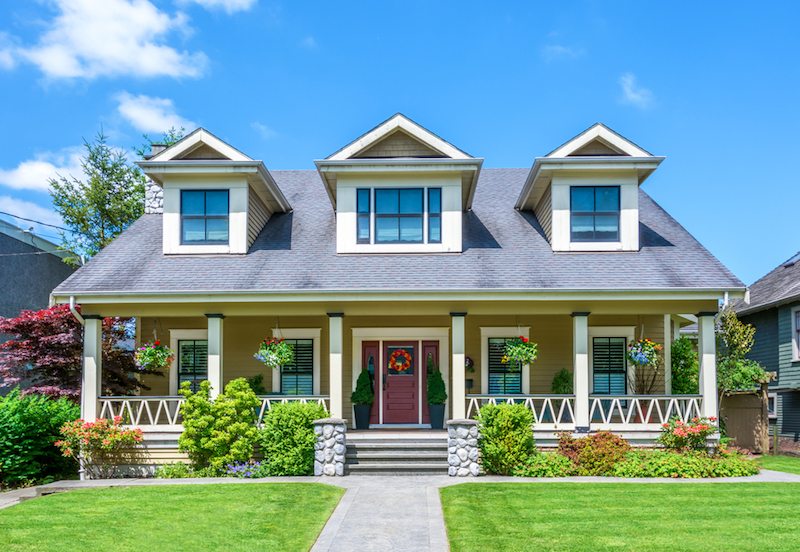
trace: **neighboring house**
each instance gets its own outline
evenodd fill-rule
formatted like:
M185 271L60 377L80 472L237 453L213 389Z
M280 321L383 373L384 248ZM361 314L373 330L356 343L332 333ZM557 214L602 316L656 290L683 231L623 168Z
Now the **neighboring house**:
M447 415L453 418L475 417L478 405L497 400L522 401L535 411L537 438L552 439L556 431L618 431L633 439L652 439L669 416L717 415L714 318L723 295L743 298L745 286L639 187L663 161L601 124L594 125L526 168L494 169L398 113L315 165L317 170L273 171L201 128L138 164L153 181L148 191L147 214L52 292L56 302L80 302L86 326L83 414L90 418L126 410L145 432L180 432L177 389L182 382L210 381L215 395L230 379L261 374L272 395L263 398L263 409L287 396L323 401L334 416L353 420L349 394L362 368L373 372L376 395L371 422L378 427L427 427L425 374L430 363L443 372L449 397ZM178 352L166 378L147 377L148 397L102 397L98 385L100 316L137 316L141 341L158 338ZM642 336L669 343L684 319L682 312L699 316L702 396L670 396L660 373L654 395L635 396L633 367L626 362L626 345ZM296 345L296 363L269 372L252 357L263 337L280 336ZM537 362L518 371L501 361L505 341L522 334L540 345ZM574 395L554 396L549 392L554 375L565 367L574 372ZM475 395L466 395L466 379L473 379ZM389 361L401 355L406 361L402 367ZM466 356L475 364L471 371L464 369Z
M72 273L74 269L64 263L63 259L72 254L59 250L57 245L20 228L4 220L0 220L0 317L15 317L24 309L35 310L48 307L50 293L54 287ZM0 340L4 340L4 335L0 333Z
M786 441L800 442L800 251L792 257L751 285L749 289L749 303L738 302L736 309L740 320L756 327L755 342L749 357L761 363L768 370L777 373L777 379L770 383L770 410L775 413L780 436Z

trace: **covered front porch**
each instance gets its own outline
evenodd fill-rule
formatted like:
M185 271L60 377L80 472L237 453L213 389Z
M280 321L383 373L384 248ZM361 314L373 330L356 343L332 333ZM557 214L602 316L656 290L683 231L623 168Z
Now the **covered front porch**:
M369 370L375 395L370 422L372 428L430 428L426 395L426 376L431 369L442 372L448 396L446 418L474 418L482 404L512 402L525 404L534 413L536 438L548 440L561 431L586 432L610 430L632 439L651 440L671 417L717 416L716 361L713 319L718 302L714 299L693 297L672 299L644 298L631 295L610 299L484 301L463 299L458 302L437 300L306 302L190 302L165 304L145 301L83 303L85 330L82 410L84 419L121 415L130 423L155 436L177 435L181 430L179 385L208 379L215 397L229 380L247 377L260 395L259 423L273 404L290 401L317 402L352 425L354 417L350 396L360 371ZM106 396L101 393L102 365L99 353L103 316L134 316L137 320L137 344L159 339L177 354L163 376L144 376L143 383L150 389L137 396ZM669 347L681 324L687 323L685 313L696 313L700 331L700 395L672 395ZM643 336L665 345L662 369L643 394L623 353L628 343ZM284 338L294 344L298 353L294 365L271 370L252 357L264 336ZM515 370L497 360L504 340L522 335L539 344L539 355L534 364ZM571 373L572 393L553 393L553 378L565 369ZM393 369L389 360L402 355L407 365L402 371Z

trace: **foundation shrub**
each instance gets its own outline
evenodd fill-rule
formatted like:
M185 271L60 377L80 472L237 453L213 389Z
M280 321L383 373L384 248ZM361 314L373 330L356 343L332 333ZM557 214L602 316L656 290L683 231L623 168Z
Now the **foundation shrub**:
M275 476L292 475L313 475L316 437L312 421L330 416L323 406L313 403L289 402L272 406L265 416L263 427L259 433L259 445L264 458L261 469L265 475Z
M482 407L478 415L479 430L480 434L479 443L481 463L485 472L509 476L515 468L523 464L536 452L533 434L533 413L523 404L507 404L493 405L489 404Z
M564 477L576 475L577 471L576 467L570 459L558 453L539 453L531 456L521 464L514 468L513 475L521 477Z
M577 475L601 476L610 475L616 463L624 459L631 447L624 439L610 432L600 432L581 438L575 438L570 433L564 432L559 435L558 452L567 458L575 465Z
M679 452L667 450L647 450L630 452L624 459L615 465L610 475L621 477L650 477L695 478L738 477L754 475L758 473L759 469L755 462L738 452L722 452L716 455L710 455L705 452L697 451Z

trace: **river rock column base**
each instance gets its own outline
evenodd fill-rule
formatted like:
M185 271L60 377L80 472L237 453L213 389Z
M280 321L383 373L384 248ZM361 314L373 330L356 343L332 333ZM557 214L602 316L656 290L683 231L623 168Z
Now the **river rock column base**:
M448 435L448 475L455 477L475 477L481 474L479 459L478 439L479 435L477 421L467 419L455 419L447 421Z
M339 418L326 418L313 421L316 436L314 470L314 476L345 476L346 436L346 421Z

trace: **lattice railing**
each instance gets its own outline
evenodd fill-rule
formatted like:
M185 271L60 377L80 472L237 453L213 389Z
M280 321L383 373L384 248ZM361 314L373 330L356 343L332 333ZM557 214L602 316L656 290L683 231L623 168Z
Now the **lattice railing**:
M612 430L629 429L655 429L675 417L685 421L702 416L702 395L665 395L661 396L649 395L595 395L590 397L590 406L589 415L592 429L608 429Z
M574 428L574 395L468 395L467 418L474 418L482 406L489 404L522 404L532 411L534 418L535 428L545 430L568 430Z
M130 396L100 396L99 401L99 418L111 418L120 416L125 424L136 426L177 426L181 424L180 405L186 400L180 396L150 396L146 397Z

